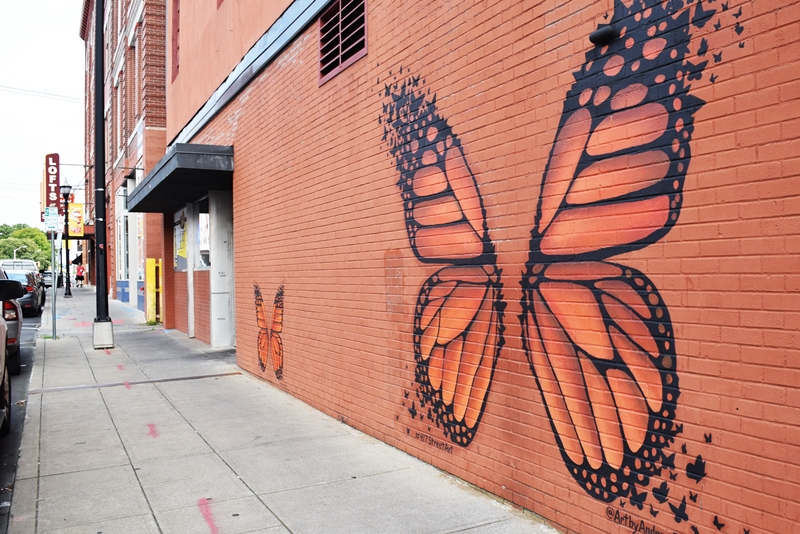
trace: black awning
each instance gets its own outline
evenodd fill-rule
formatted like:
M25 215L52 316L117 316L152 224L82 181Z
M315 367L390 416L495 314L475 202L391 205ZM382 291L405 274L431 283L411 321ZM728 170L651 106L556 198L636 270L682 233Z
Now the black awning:
M193 202L207 195L210 190L232 190L233 162L233 146L225 146L190 144L174 144L168 149L167 153L137 187L128 194L127 203L128 210L134 212L172 213L177 211L188 203Z

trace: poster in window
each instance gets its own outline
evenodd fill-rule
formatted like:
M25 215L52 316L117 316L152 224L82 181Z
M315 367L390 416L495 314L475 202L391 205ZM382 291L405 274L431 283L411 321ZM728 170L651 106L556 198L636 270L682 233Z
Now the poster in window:
M188 267L187 256L187 223L186 210L183 209L175 213L174 218L174 269L180 271L186 271Z

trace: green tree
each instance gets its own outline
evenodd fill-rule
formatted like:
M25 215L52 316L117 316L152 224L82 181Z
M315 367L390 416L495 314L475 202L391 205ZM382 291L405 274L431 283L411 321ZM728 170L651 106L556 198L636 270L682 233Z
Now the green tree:
M49 248L44 250L40 249L36 241L30 238L21 238L9 237L5 239L0 239L0 258L5 259L14 259L14 250L17 249L16 256L17 259L28 259L39 262L40 269L45 269L50 267L50 253Z
M19 229L11 233L9 237L20 239L32 239L40 250L47 251L49 254L50 248L50 244L46 234L42 231L36 228L30 227Z
M0 239L4 239L10 237L13 232L26 228L29 228L27 224L19 223L18 224L12 225L4 224L0 225Z

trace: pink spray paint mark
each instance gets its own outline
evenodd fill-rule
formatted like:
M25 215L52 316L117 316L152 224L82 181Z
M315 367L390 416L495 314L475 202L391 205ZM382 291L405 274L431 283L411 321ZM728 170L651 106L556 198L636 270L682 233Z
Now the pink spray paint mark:
M117 368L122 371L126 370L125 369L124 365L117 365Z
M157 430L156 429L154 424L148 424L148 435L152 436L153 438L157 438L159 434Z
M211 506L207 499L203 498L198 499L198 507L201 514L204 519L208 525L210 530L211 534L218 534L219 531L214 521L213 515L211 511Z
M131 389L131 386L128 381L124 381L124 383L123 383L126 389Z
M105 354L110 355L111 355L111 354L110 350L105 350L105 352L104 350Z

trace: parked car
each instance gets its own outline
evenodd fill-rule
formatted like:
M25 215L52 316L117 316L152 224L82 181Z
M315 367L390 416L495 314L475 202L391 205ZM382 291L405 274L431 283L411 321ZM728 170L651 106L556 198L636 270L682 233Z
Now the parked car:
M37 283L40 287L44 287L44 281L42 276L40 273L38 264L32 260L18 259L7 259L5 260L0 260L0 269L9 270L29 271L34 273Z
M0 305L2 309L2 316L7 324L6 349L9 361L8 365L12 375L17 375L20 371L20 342L22 330L23 316L22 309L17 299L4 300ZM8 280L7 273L0 268L0 280Z
M0 378L0 408L2 411L2 422L0 422L0 435L6 435L10 432L11 410L11 389L8 350L0 351L3 357L0 363L0 370L3 374ZM13 280L0 280L0 301L4 302L11 301L24 295L25 291L21 283L14 281ZM0 339L7 339L9 334L7 321L0 316Z
M40 315L44 304L44 289L40 287L33 272L17 270L5 270L8 279L15 280L22 283L27 293L22 297L17 300L21 307L24 315L32 316L36 316Z
M52 287L53 281L53 275L52 271L42 271L41 273L44 287Z

